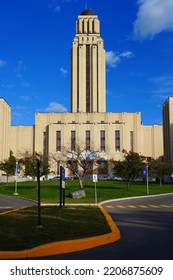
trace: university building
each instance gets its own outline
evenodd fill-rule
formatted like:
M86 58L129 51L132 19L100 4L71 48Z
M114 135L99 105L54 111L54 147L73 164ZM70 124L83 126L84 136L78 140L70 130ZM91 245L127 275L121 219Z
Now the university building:
M122 150L133 151L150 158L156 159L163 154L163 129L162 125L144 125L141 121L141 112L136 112L132 113L128 112L106 112L106 72L105 65L106 59L103 39L100 34L100 22L97 15L91 10L84 10L78 17L76 24L76 33L72 43L71 54L71 112L58 113L54 112L44 113L38 111L35 115L35 125L29 126L17 125L19 126L11 126L11 119L10 121L11 110L10 105L2 98L0 98L0 143L1 147L0 154L0 161L9 157L9 151L12 150L17 159L21 153L28 151L31 153L36 152L48 155L57 153L61 153L62 146L71 147L75 143L86 145L86 151L99 150L102 155L103 161L100 170L101 173L111 173L111 167L109 164L109 159L122 160L123 156ZM52 169L55 173L59 172L57 163L53 163Z
M171 96L167 98L167 99L163 105L162 113L163 115L163 130L164 154L164 158L166 162L173 164L173 97Z

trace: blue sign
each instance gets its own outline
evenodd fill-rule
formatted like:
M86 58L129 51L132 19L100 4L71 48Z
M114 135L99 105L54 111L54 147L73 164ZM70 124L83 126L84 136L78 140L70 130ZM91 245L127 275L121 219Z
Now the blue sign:
M65 168L62 166L60 166L60 172L61 180L64 181L65 181Z
M19 166L21 165L17 165L17 173L20 174L21 167Z
M147 174L147 168L145 167L143 168L142 169L142 175L144 178Z
M60 166L60 187L64 189L65 189L65 168L62 166Z

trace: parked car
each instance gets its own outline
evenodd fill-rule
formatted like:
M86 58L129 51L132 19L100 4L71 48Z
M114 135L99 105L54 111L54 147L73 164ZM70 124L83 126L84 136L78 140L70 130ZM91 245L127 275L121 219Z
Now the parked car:
M123 179L121 177L113 176L111 179L115 181L122 181Z
M71 174L66 176L66 180L74 180L78 179L78 176L75 174Z
M107 174L105 175L98 175L98 180L110 180L111 179L109 175Z
M49 180L60 180L60 175L56 175L58 176L55 176Z

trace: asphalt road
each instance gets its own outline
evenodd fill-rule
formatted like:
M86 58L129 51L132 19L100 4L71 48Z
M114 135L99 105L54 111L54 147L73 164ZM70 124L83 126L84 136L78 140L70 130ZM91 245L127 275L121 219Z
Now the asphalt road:
M18 196L12 196L0 195L0 212L3 212L17 208L23 207L25 206L29 206L36 205L36 202L35 202L31 200L26 199L17 197Z
M115 200L104 202L102 205L111 216L121 232L121 239L114 243L78 252L57 255L39 258L39 259L70 260L123 260L173 260L173 194L170 195L150 196L143 198L124 199L119 201ZM26 199L22 199L15 196L6 196L0 195L0 213L12 209L25 206L31 206L37 203Z
M41 258L39 259L84 260L157 260L173 260L173 194L169 195L165 195L152 197L139 198L105 202L102 206L107 210L117 225L121 233L121 239L114 243L78 252L58 255Z

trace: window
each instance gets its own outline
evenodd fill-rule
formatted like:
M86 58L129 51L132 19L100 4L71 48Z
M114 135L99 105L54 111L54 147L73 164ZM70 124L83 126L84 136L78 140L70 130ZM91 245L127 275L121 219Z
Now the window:
M86 45L86 112L89 113L90 111L90 45Z
M133 151L133 131L130 131L130 151Z
M116 152L120 152L120 132L121 131L117 130L115 132L115 150Z
M71 151L75 151L75 146L76 142L75 144L76 140L76 132L75 131L71 131Z
M61 149L61 131L57 131L56 134L56 151L59 151L60 153Z
M43 132L43 155L45 155L46 151L46 132Z
M102 130L100 132L100 150L103 152L105 152L105 132L106 131Z
M88 129L86 132L86 151L90 151L90 132Z

